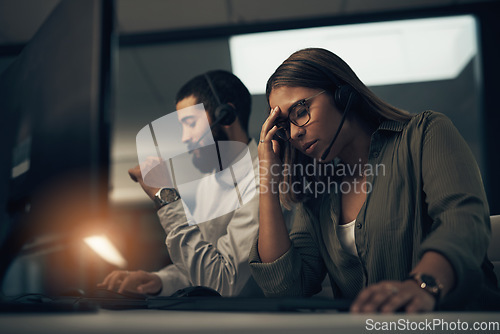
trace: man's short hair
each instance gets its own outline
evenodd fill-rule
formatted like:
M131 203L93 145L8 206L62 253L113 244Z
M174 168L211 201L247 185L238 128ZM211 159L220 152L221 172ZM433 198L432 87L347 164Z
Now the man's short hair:
M240 79L230 72L223 70L214 70L206 73L209 77L221 103L230 103L234 105L236 110L237 116L244 131L248 134L248 126L251 107L251 96L247 88L240 80ZM176 96L176 104L187 97L192 96L196 98L198 103L203 103L206 110L209 114L212 121L215 120L214 114L218 104L217 99L214 95L204 74L195 77L182 86Z

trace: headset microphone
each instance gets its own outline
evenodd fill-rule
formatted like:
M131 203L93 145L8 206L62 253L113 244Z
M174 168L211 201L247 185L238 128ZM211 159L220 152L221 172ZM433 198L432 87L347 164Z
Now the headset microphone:
M204 75L212 93L216 100L218 104L214 112L215 119L212 126L219 123L222 125L229 125L233 123L236 119L236 112L235 108L231 105L227 103L222 103L210 78L207 72Z
M334 103L339 110L344 112L343 113L340 123L332 140L327 148L320 158L320 162L324 162L339 134L343 126L346 116L350 109L353 102L358 99L358 93L351 86L347 84L342 82L338 79L327 69L323 66L315 62L305 59L298 59L296 60L289 60L292 62L299 62L307 65L313 68L322 73L333 83L336 88L333 94Z
M222 103L208 74L209 73L205 73L204 76L208 84L210 89L218 104L215 110L214 115L215 119L210 126L210 127L198 140L194 145L198 145L202 139L206 137L206 135L212 131L215 126L219 124L224 125L231 125L236 119L236 112L235 108L231 105L227 103Z
M211 124L209 129L201 136L195 144L196 145L198 145L202 139L206 137L206 135L210 133L217 124L228 125L223 122L224 120L224 118L223 117L219 117Z
M205 73L204 76L208 84L210 89L218 104L215 110L214 115L215 119L210 126L210 128L199 138L195 144L197 146L206 135L211 132L214 127L219 124L224 125L231 125L236 119L236 112L235 108L231 105L227 103L222 103L212 82L208 73ZM215 140L215 145L217 153L220 170L222 171L223 167L218 143Z
M338 136L343 126L347 114L350 109L352 102L353 98L353 94L351 93L348 98L342 117L340 123L334 136L332 140L327 148L320 158L320 162L324 162L327 156L330 152L332 147Z

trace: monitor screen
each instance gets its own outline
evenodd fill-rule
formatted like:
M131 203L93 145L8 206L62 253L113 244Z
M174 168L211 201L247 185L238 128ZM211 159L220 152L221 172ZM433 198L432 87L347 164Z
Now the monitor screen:
M0 171L1 237L1 255L0 280L4 275L10 262L21 250L39 250L58 243L97 225L105 217L107 204L110 118L109 100L110 96L113 8L112 0L62 0L19 55L0 77L0 113L3 117L0 134L3 161Z

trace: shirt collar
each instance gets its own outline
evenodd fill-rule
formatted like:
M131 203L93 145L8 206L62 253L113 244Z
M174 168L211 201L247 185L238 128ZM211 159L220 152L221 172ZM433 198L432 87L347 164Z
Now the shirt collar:
M407 122L405 120L405 122L393 120L384 120L379 126L377 130L383 130L397 132L401 132L404 128L404 127Z

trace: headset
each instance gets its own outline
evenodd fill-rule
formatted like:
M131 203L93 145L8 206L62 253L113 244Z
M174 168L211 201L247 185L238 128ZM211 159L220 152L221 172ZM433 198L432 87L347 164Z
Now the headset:
M214 121L211 126L212 129L216 124L226 125L231 125L235 121L237 116L236 109L231 105L227 103L222 103L208 74L209 73L205 73L204 76L209 86L211 91L217 102L217 106L214 113Z
M197 144L209 133L210 133L217 124L226 125L231 125L235 121L237 116L235 108L231 105L227 103L222 103L208 74L209 73L205 73L204 76L209 86L213 96L214 96L218 104L215 110L214 115L215 120L212 123L209 130L207 131L198 139ZM222 172L223 168L219 146L217 141L215 141L215 145L220 169Z
M336 87L336 89L333 95L335 105L339 110L343 112L341 120L339 125L332 140L327 148L320 158L320 161L324 161L330 152L332 147L338 136L342 128L347 115L353 103L359 99L359 95L356 90L351 87L350 85L341 83L338 79L325 68L323 66L309 60L290 60L288 61L301 62L310 66L323 73Z
M349 84L342 83L329 71L323 66L312 61L304 59L299 60L288 60L291 62L300 62L314 68L325 75L337 88L333 94L334 102L337 108L341 111L345 111L348 105L349 99L353 100L358 97L357 91L353 89Z
M217 124L226 125L231 125L235 121L237 116L236 109L231 105L227 103L222 103L208 74L209 73L205 73L204 76L208 84L212 94L215 98L218 104L215 110L214 115L215 119L210 126L210 129L205 132L198 140L196 143L200 143L202 139L206 137Z

